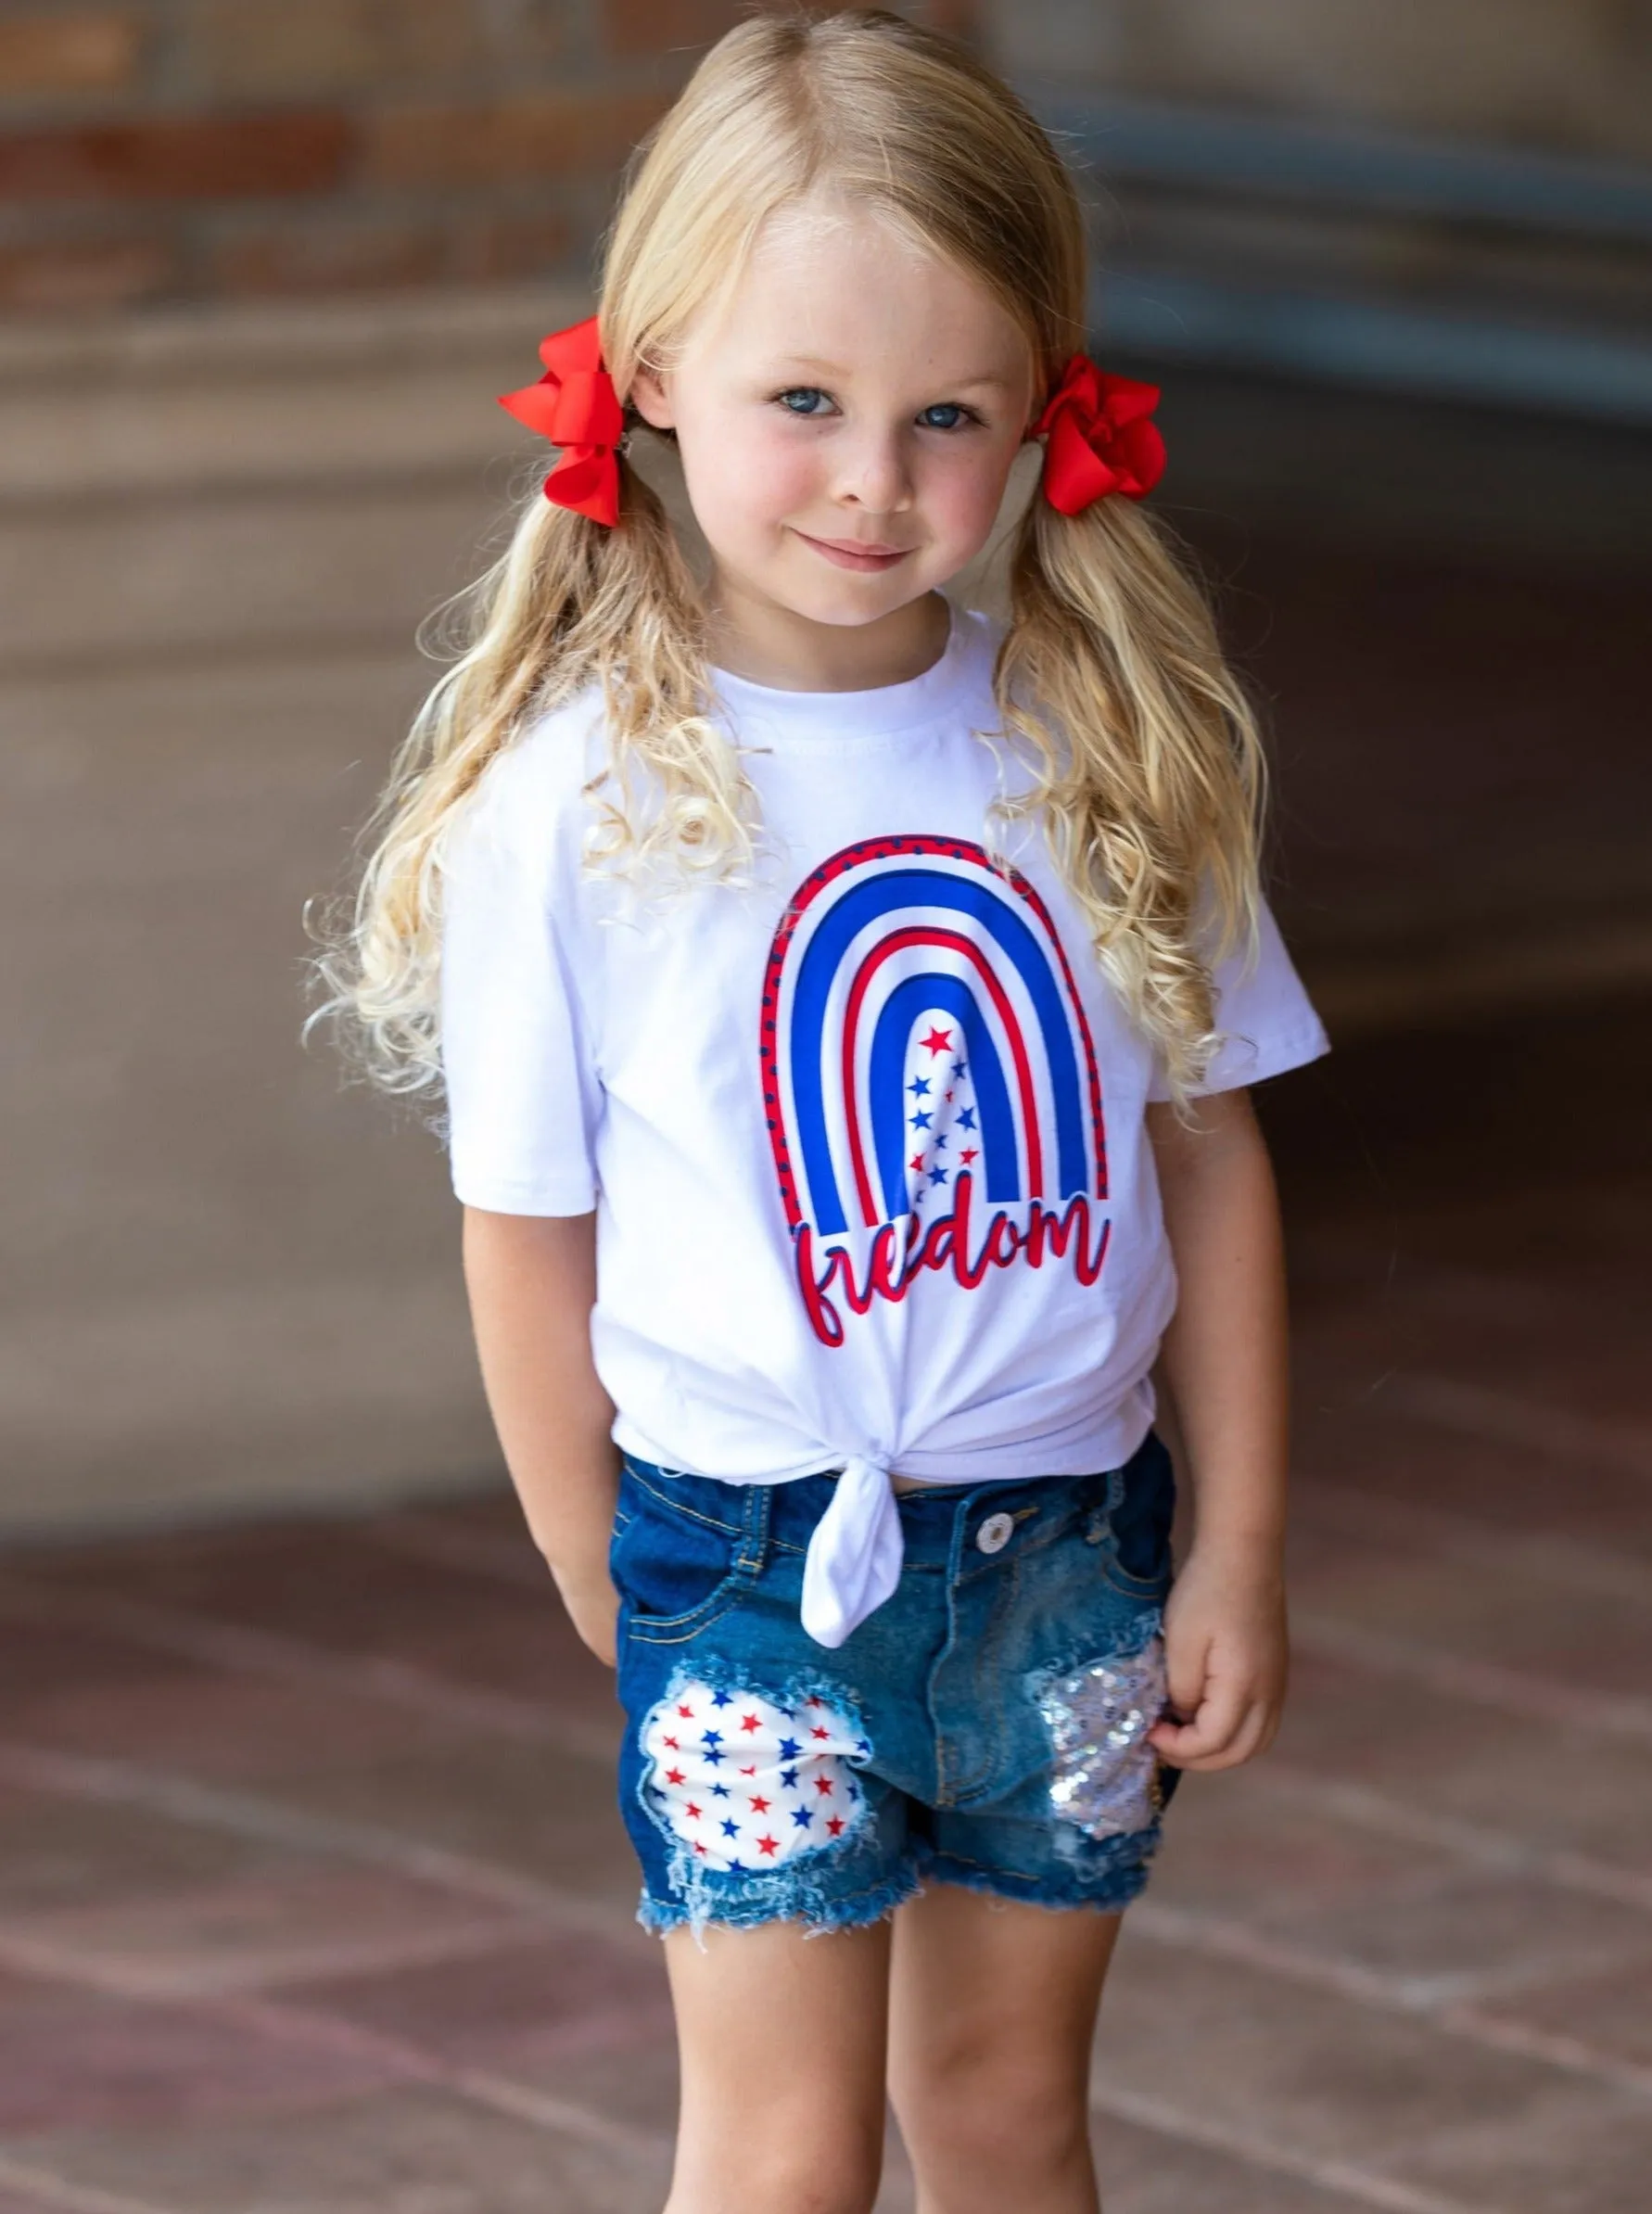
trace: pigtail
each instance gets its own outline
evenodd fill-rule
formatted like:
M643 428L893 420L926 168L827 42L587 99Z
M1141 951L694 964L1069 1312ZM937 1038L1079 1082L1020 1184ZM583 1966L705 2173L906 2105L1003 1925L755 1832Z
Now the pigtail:
M1055 860L1087 921L1098 957L1141 1027L1162 1054L1173 1095L1180 1101L1203 1075L1217 1046L1211 965L1237 944L1254 947L1259 903L1258 840L1266 770L1254 715L1222 655L1208 605L1172 551L1162 527L1134 501L1107 497L1069 516L1036 495L1020 521L1010 569L1011 617L995 675L1005 724L1031 743L1039 767L1037 788L998 806L1005 818L1038 813Z
M704 606L665 503L644 477L622 456L622 508L607 595L591 607L578 634L564 643L559 698L593 678L603 684L609 749L606 770L586 788L597 816L586 844L587 867L672 892L705 876L732 884L745 882L756 848L757 801L736 751L711 717Z
M746 783L731 747L706 718L703 620L695 590L660 498L621 453L619 522L614 528L546 501L535 486L502 556L426 625L426 643L453 655L396 752L380 799L355 843L366 854L353 897L335 901L309 929L320 949L309 965L321 991L304 1031L325 1020L337 1025L347 1058L387 1091L417 1095L439 1087L438 1008L442 856L451 833L490 764L540 713L600 682L607 711L609 762L587 788L597 818L587 843L591 864L653 860L670 849L686 871L743 841Z

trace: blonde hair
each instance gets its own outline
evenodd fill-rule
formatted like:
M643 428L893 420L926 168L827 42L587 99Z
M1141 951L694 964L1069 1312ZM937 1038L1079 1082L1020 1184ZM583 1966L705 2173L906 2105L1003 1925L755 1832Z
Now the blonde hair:
M491 762L535 713L599 684L607 717L610 771L586 789L600 807L588 863L636 872L664 859L687 880L738 880L756 852L757 804L736 751L713 721L700 597L658 497L622 455L619 525L612 529L532 495L503 556L459 602L469 643L435 686L401 746L362 843L374 843L349 910L316 966L350 1029L366 1073L389 1090L413 1093L438 1085L440 874L444 835ZM667 369L690 323L734 281L768 217L820 188L869 208L979 280L1023 328L1044 391L1083 343L1087 253L1082 209L1072 180L1045 132L995 75L951 41L878 9L825 17L757 15L723 36L635 156L607 244L599 312L604 360L623 401L641 365ZM1036 816L1087 924L1098 958L1184 1098L1214 1051L1211 961L1242 936L1254 943L1263 758L1252 711L1223 660L1209 611L1153 518L1118 496L1067 517L1036 495L1017 528L1009 566L1010 617L994 671L999 715L1033 748L1035 784L994 811ZM651 788L646 816L628 803L634 781Z

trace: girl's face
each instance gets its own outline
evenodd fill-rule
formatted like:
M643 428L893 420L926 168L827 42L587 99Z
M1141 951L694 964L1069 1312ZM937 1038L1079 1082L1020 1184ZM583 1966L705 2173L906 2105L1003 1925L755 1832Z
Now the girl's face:
M714 597L725 617L749 614L769 633L813 626L901 628L901 614L962 568L986 542L1029 420L1035 392L1032 354L1020 326L974 278L855 205L812 201L770 218L731 295L691 327L678 365L663 375L640 371L629 395L649 423L675 429L689 497L714 559Z

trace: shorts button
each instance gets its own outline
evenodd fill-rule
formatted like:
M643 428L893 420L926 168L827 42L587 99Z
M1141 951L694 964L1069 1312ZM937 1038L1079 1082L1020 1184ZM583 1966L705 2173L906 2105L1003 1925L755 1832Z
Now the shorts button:
M978 1548L983 1554L993 1555L1002 1550L1013 1535L1015 1527L1012 1516L1000 1510L988 1516L981 1524L976 1533L975 1542Z

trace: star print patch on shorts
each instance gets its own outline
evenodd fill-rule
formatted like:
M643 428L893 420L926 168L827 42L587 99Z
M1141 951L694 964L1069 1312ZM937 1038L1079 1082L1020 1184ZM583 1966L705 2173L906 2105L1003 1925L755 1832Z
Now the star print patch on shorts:
M851 1768L870 1757L871 1747L851 1718L816 1695L789 1707L758 1695L691 1680L654 1707L642 1724L641 1743L649 1764L643 1781L644 1802L703 1869L751 1873L787 1863L800 1853L847 1840L864 1817L865 1799Z

